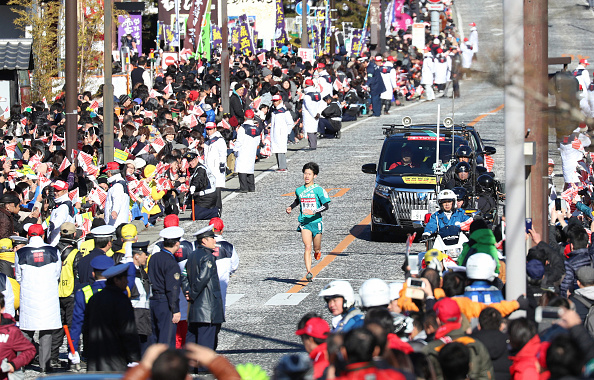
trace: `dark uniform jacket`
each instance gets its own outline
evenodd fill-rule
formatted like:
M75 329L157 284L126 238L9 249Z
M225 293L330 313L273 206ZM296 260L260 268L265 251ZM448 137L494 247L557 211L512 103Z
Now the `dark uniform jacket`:
M231 117L235 116L238 121L240 125L243 124L244 120L244 104L242 100L236 93L233 93L230 98L229 103L230 101L230 113Z
M96 257L100 255L105 255L104 251L98 248L95 248L85 256L78 261L77 270L79 277L80 287L94 283L94 279L92 274L93 270L91 266L91 261Z
M178 313L180 310L179 302L180 280L181 272L178 264L172 253L166 250L162 250L152 255L148 265L148 275L152 288L152 295L151 300L158 300L166 298L170 310L172 314Z
M128 363L140 361L140 344L135 322L134 311L130 301L123 291L109 283L104 290L94 295L89 301L85 315L85 324L89 326L88 337L88 345L86 352L88 358L87 371L126 371Z
M190 302L189 308L188 323L208 323L219 324L225 321L224 317L223 304L215 257L212 250L199 245L195 251L190 255L186 264L186 270L187 276L184 276L183 281L184 291L189 292Z
M216 191L213 190L216 188L216 183L211 183L207 174L205 167L201 164L196 167L192 173L192 176L190 180L190 187L195 186L195 191L193 195L195 203L198 206L209 209L216 207L217 198ZM199 194L201 191L208 192L212 187L213 191L209 193L201 195Z

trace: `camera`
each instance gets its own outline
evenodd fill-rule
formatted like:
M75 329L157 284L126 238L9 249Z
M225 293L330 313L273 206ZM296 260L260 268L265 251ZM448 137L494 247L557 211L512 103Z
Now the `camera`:
M425 283L420 279L409 277L407 280L407 288L405 292L405 296L414 299L424 300L425 296L424 287L425 289Z

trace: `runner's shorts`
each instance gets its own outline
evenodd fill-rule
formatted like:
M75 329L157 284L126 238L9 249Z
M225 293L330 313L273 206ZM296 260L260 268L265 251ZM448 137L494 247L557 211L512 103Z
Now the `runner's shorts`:
M301 231L303 228L312 232L312 237L314 237L318 234L322 234L323 230L323 224L321 220L317 220L319 221L315 221L305 224L300 224L297 229L297 231Z

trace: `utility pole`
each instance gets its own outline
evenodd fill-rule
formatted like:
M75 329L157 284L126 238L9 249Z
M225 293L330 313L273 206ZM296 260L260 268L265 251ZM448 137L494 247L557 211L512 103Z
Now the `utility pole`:
M379 43L379 37L380 31L378 27L381 19L380 10L381 12L381 0L369 0L370 7L369 14L370 36L370 47L375 45L375 49L372 50L372 55L378 54Z
M103 104L103 131L104 163L110 162L114 160L114 107L112 77L112 36L113 0L104 0L104 81Z
M380 24L379 47L378 53L383 55L384 52L385 54L386 48L386 19L385 21L386 5L387 5L386 0L379 0L380 2L380 12L379 19L381 24Z
M548 106L548 54L548 0L525 0L524 5L524 53L525 87L531 91L525 93L528 97L525 103L525 132L528 136L526 140L535 142L535 156L539 158L535 160L535 164L529 168L530 200L530 215L532 219L533 227L541 236L543 241L548 241L548 199L547 195L548 183L548 124L545 110Z
M66 130L65 137L67 157L71 157L71 153L73 149L77 149L77 108L78 104L77 97L78 93L77 84L77 36L78 32L77 17L78 13L77 8L77 0L65 0L65 50L65 67L66 107L65 111L66 115Z
M506 206L505 210L506 224L506 239L505 243L507 255L506 266L506 299L511 300L515 299L526 291L526 264L525 225L526 195L525 191L524 140L524 129L516 127L524 124L525 117L524 94L524 31L523 26L524 2L516 0L503 0L504 58L505 94L504 92L505 113L504 118L505 124Z
M227 4L227 0L220 0L221 22L222 41L221 60L221 96L223 111L225 112L229 112L229 94L230 80L229 61L228 38L228 25Z
M308 7L307 0L303 0L301 1L302 9L302 26L301 43L301 47L304 48L308 48L309 44L308 39L308 19L307 21L308 15Z

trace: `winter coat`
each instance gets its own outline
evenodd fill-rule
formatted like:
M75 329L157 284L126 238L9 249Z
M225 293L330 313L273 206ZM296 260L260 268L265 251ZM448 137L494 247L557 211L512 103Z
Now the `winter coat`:
M293 119L282 103L278 107L272 111L272 115L270 128L271 142L271 153L287 153L288 140L288 136L294 125Z
M261 140L261 131L252 119L247 119L242 126L239 127L237 131L237 138L235 142L234 148L236 160L235 163L235 172L249 174L253 174L255 169L255 163L257 151Z
M221 134L217 131L206 140L204 146L204 150L205 164L215 176L216 180L216 187L225 187L226 175L226 169L225 171L227 156L227 146L224 139Z
M434 62L435 74L435 84L444 84L448 81L450 77L451 67L451 61L450 57L442 54L439 54L437 58L436 58Z
M495 376L495 380L505 380L510 379L509 369L512 363L512 362L509 358L507 343L507 335L498 330L483 330L474 331L471 335L472 337L480 341L488 350L494 368Z
M565 262L565 276L561 282L560 293L562 297L567 297L567 291L571 292L575 289L577 289L577 270L583 266L587 266L594 265L594 259L592 256L593 252L589 252L588 248L580 248L569 253L569 258Z
M89 300L85 314L85 326L88 326L88 338L86 347L87 363L87 371L126 371L128 363L140 361L140 345L133 308L130 301L123 291L109 283L103 291L96 293Z
M527 261L535 257L531 256L537 254L537 251L543 251L545 256L549 263L545 265L545 277L540 285L544 288L557 288L565 273L565 264L564 266L565 257L560 253L558 244L554 247L544 242L538 242L540 243L528 251Z
M441 339L449 341L463 343L470 351L470 367L469 378L476 380L492 380L494 371L489 352L487 349L479 340L465 334L464 329L461 327L451 331ZM437 358L440 349L445 344L440 338L430 342L424 347L422 351L433 364L436 371L436 376L438 380L444 379Z
M472 60L474 53L473 47L471 44L463 43L459 46L462 52L462 67L466 69L470 68L472 64Z
M539 372L537 368L537 360L536 356L539 350L541 341L538 335L535 335L518 353L518 354L509 358L514 362L509 369L512 380L531 380L539 378Z
M304 133L318 133L318 119L315 117L322 112L321 111L324 107L321 94L317 91L315 87L310 86L305 88L305 92L303 100L302 115L303 127Z
M476 28L477 27L472 27L471 30L469 37L469 42L472 44L473 50L475 54L478 53L479 49L478 36L478 32Z
M589 311L591 306L594 305L594 286L587 286L589 287L580 288L575 290L574 294L569 297L569 300L571 300L575 306L575 311L580 315L581 319L585 322ZM587 303L582 302L581 297L582 299ZM590 304L589 307L586 303ZM580 297L576 297L577 294Z
M429 55L424 58L422 66L421 79L421 85L433 85L434 81L435 65L433 57Z
M432 214L426 226L425 225L424 233L432 234L438 232L439 229L442 229L447 226L457 226L459 231L460 224L467 221L471 218L466 215L462 209L457 209L452 212L452 215L448 218L446 214L441 210L436 212Z
M8 314L5 313L1 315L0 324L0 358L2 359L6 358L10 364L12 364L14 369L17 370L27 365L32 361L36 354L35 346L26 338L20 329L16 327L14 319ZM5 372L0 372L0 379L4 380L8 378L8 374Z
M29 331L58 329L62 327L59 302L58 283L61 271L60 253L56 248L45 244L41 237L33 236L27 245L17 250L15 258L15 268L16 280L21 284L20 301L20 329Z
M109 178L108 181L110 185L107 195L105 206L105 216L104 216L106 224L116 227L124 223L128 223L130 212L130 198L123 186L127 186L120 173ZM114 220L111 216L112 211L117 212L117 216Z
M8 238L14 234L14 226L12 214L8 210L3 207L0 207L0 239L4 238Z
M495 247L496 239L493 233L490 229L478 229L471 233L469 237L469 241L463 244L463 249L457 260L458 265L465 266L471 250L475 253L486 253L492 256L496 263L496 273L499 273L500 266L497 248Z
M190 301L188 319L188 323L206 323L219 324L225 321L223 309L223 304L217 270L216 261L213 251L200 245L195 251L191 253L186 264L186 275L182 277L182 284L184 291L189 293Z
M245 108L243 100L241 99L237 93L233 92L233 94L231 95L229 100L230 112L231 117L235 116L239 123L242 124L244 120L244 116Z
M393 91L397 86L396 75L396 71L393 67L392 62L387 62L380 68L381 72L381 76L385 87L385 91L379 97L384 100L392 100L393 96Z

